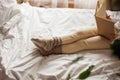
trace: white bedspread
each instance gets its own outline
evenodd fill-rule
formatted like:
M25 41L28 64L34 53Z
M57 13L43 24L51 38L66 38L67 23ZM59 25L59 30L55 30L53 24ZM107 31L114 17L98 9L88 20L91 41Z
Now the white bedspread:
M34 37L40 36L41 37L49 37L67 35L72 33L78 30L93 27L95 26L94 14L94 10L90 10L70 9L52 9L46 8L48 9L42 8L38 8L32 7L27 4L23 4L21 5L17 5L11 9L10 14L12 14L12 18L11 16L7 16L9 20L5 21L7 22L2 25L4 26L0 34L0 63L1 61L0 68L0 80L65 80L65 79L70 72L71 76L71 79L76 80L77 76L91 65L95 65L95 67L92 72L90 76L85 80L120 80L120 76L114 75L119 72L120 72L120 61L115 57L111 55L111 51L109 50L99 50L83 51L76 54L66 55L68 54L62 55L51 55L47 57L42 57L39 53L39 52L31 41L31 38ZM84 59L77 62L73 64L70 64L71 61L78 57L79 56L84 56Z

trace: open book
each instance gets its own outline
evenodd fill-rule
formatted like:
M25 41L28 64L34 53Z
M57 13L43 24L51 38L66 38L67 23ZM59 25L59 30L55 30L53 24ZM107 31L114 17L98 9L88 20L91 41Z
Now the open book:
M95 16L97 26L98 30L98 33L102 36L107 37L105 38L111 39L111 35L112 37L114 33L115 35L116 31L114 27L114 22L109 18L111 17L107 17L107 15L106 10L109 9L110 9L109 4L109 0L99 0L96 7Z

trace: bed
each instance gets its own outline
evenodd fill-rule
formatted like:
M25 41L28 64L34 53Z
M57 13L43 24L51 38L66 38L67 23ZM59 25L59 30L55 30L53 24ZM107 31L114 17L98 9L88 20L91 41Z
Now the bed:
M114 56L112 54L110 49L96 50L89 50L83 51L73 54L54 55L46 56L40 56L39 51L35 45L31 42L31 38L36 36L45 37L61 36L71 34L78 30L93 27L91 26L95 27L95 23L94 14L95 13L94 9L68 9L64 8L60 9L56 8L39 8L30 6L28 3L24 3L20 5L16 4L15 6L10 7L10 8L7 13L7 16L1 16L1 24L2 28L0 28L0 80L66 80L67 76L70 74L71 78L69 79L73 80L77 80L78 75L85 70L91 65L95 65L94 69L92 71L90 76L86 79L84 80L120 80L120 76L117 74L120 73L120 60ZM71 64L72 61L78 57L78 56L82 56L85 57L81 60L80 60L75 63Z

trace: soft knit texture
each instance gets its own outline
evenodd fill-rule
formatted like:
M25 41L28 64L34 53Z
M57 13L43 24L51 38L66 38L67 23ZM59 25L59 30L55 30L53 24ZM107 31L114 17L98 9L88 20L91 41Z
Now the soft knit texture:
M36 39L38 38L33 38L31 39L33 43L37 46L39 50L42 55L48 55L53 52L53 49L58 46L62 44L62 42L60 38L54 37L51 39L42 39L40 38Z
M103 37L98 35L97 33L97 29L88 29L78 32L75 33L67 36L57 37L50 38L46 39L38 38L32 38L32 42L37 46L40 51L41 54L44 55L49 55L55 53L73 53L78 52L83 50L98 49L103 49L110 48L110 43L111 41Z

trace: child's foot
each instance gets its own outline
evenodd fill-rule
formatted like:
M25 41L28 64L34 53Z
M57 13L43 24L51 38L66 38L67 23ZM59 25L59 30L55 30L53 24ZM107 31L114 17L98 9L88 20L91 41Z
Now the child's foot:
M37 46L42 54L48 54L52 53L52 49L57 46L61 45L62 42L60 38L55 37L51 39L37 39L33 38L31 39L33 43Z

